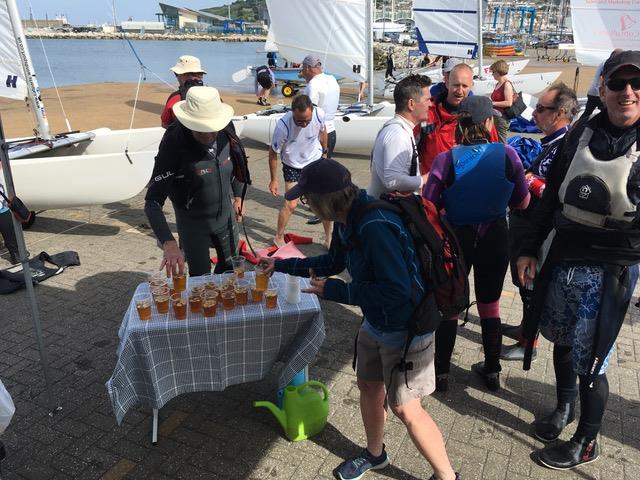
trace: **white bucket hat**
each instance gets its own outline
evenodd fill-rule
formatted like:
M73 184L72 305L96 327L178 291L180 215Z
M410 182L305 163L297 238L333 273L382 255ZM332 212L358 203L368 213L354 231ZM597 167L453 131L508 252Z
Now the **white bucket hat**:
M181 124L193 131L200 132L217 132L223 129L231 120L234 114L233 108L230 105L222 103L218 90L212 87L198 86L193 86L188 91L185 100L176 103L173 107L173 112Z
M206 74L207 72L202 69L200 61L197 57L186 55L179 57L179 58L175 66L170 69L172 71L176 74L193 73L201 73Z

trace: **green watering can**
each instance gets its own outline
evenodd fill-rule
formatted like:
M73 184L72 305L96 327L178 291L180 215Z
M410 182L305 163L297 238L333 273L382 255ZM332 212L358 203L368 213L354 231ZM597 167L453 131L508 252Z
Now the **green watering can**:
M306 439L322 431L327 421L329 403L327 387L320 382L314 380L295 386L288 385L284 390L283 401L283 408L281 409L271 402L265 401L254 402L254 407L266 407L271 411L283 428L287 438L292 441L298 441Z

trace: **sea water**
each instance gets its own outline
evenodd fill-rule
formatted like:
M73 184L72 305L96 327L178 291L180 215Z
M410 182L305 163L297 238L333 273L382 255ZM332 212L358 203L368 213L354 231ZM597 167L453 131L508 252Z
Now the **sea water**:
M253 91L254 86L251 78L237 85L230 79L233 73L251 64L266 64L266 54L257 52L264 47L264 43L258 42L188 41L173 41L131 40L131 47L126 40L44 39L28 39L28 45L40 87L47 88L56 84L60 86L109 82L138 82L141 70L136 54L147 69L144 73L148 83L160 83L164 80L172 85L176 84L175 76L169 69L174 65L180 55L192 55L198 57L207 73L204 80L206 85L214 86L222 90L243 91ZM53 74L53 80L46 61L45 51Z

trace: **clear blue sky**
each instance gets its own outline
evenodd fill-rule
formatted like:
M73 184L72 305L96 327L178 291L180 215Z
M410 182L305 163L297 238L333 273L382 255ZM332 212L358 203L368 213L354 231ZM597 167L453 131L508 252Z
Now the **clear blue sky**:
M47 14L49 18L53 18L58 14L64 14L70 23L75 25L93 23L99 24L106 23L112 23L112 0L17 0L17 4L23 19L29 19L29 7L31 6L34 18L43 20ZM161 12L158 0L115 0L116 15L119 21L128 20L130 16L134 20L157 20L156 13ZM200 9L229 4L233 0L169 0L161 3L194 9Z

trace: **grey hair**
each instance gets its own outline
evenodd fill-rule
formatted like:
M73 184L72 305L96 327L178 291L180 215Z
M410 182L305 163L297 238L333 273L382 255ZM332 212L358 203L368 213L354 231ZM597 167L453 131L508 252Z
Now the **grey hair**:
M566 118L570 123L577 114L579 110L577 97L575 91L562 82L560 82L552 85L547 91L555 91L556 95L553 102L555 108L564 110Z
M321 220L330 221L336 221L341 214L350 209L352 203L357 197L359 193L359 189L355 184L351 184L343 189L335 192L325 193L307 193L305 196L308 204L311 209Z

